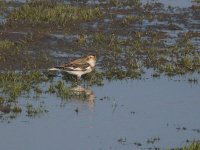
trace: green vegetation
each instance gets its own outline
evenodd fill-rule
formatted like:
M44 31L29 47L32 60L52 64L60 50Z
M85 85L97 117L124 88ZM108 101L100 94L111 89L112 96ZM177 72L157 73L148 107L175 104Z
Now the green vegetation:
M200 0L192 0L193 2L200 3Z
M184 74L188 72L194 72L199 70L200 66L199 61L200 55L198 52L198 48L193 46L190 42L185 42L185 36L179 41L173 45L168 46L163 42L159 40L159 35L152 32L146 32L145 34L149 35L149 38L152 38L152 40L144 40L140 37L145 33L141 32L137 32L137 36L133 38L131 36L130 38L120 39L117 35L113 34L109 36L101 33L98 33L93 36L93 40L90 44L86 43L85 46L92 47L96 47L96 49L101 49L101 52L107 54L102 56L103 60L101 66L106 70L106 74L111 74L115 79L115 75L118 79L122 79L128 77L132 78L139 77L142 73L142 68L144 67L148 68L152 68L157 72L164 73L168 75ZM165 48L162 46L165 45Z
M40 72L26 72L28 73L20 72L8 72L4 73L0 73L0 88L3 93L4 93L5 97L8 101L9 102L13 102L22 94L28 92L33 88L37 87L38 84L44 81L45 81L49 80L43 76Z
M200 142L199 141L195 141L193 142L187 146L186 146L182 148L176 148L173 150L200 150Z
M1 40L0 41L0 69L3 70L22 70L39 68L41 65L48 64L51 62L48 58L46 54L42 52L34 52L34 54L27 50L28 45L32 42L32 36L28 34L22 38L17 41L7 40L9 39Z
M5 51L14 47L15 45L15 43L11 41L7 40L2 40L4 41L0 41L0 49L1 53L3 51Z
M50 84L48 90L49 93L51 94L55 94L63 100L68 100L76 98L84 100L87 100L90 95L90 93L88 94L84 88L83 89L82 87L80 92L78 88L78 92L77 90L72 90L75 88L67 86L63 81L59 81L54 84Z
M4 10L6 9L6 3L2 0L0 0L0 15L3 11Z
M22 106L18 105L18 101L19 97L27 95L33 90L36 90L39 84L43 83L41 82L46 82L48 79L41 74L42 73L36 72L1 72L0 75L0 92L2 95L0 98L0 112L2 112L5 114L10 114L10 117L14 118L13 112L14 114L21 113L23 109ZM28 115L30 111L27 111Z
M190 8L179 9L171 7L167 8L156 2L150 1L144 5L138 0L133 1L129 0L124 1L114 0L105 1L100 0L100 4L89 5L82 1L71 1L73 4L67 4L53 0L35 0L25 3L9 4L2 0L0 0L0 16L7 20L5 24L0 25L0 120L7 118L12 119L21 113L29 117L35 117L48 111L44 101L40 101L45 94L58 97L63 102L67 102L74 99L79 100L86 101L92 105L95 97L89 88L92 86L102 86L106 80L141 79L146 70L151 72L153 77L159 77L163 75L171 76L182 75L190 73L200 73L200 60L199 27L197 23L199 19L199 5L195 5ZM63 73L61 78L46 70L53 66L64 62L69 57L89 54L97 54L97 65L94 71L82 77L81 81L77 81L76 77ZM155 136L148 139L143 143L137 142L131 143L136 146L141 147L146 144L155 144L160 141L160 137ZM177 150L196 150L200 149L200 144L197 140L182 148L177 148ZM193 77L188 77L186 81L193 84L198 84L198 79ZM129 144L130 141L122 137L117 140L122 145ZM192 0L195 2L200 3L200 0ZM79 112L78 106L74 111ZM99 99L101 100L106 99L106 97ZM8 6L13 9L8 10ZM176 9L176 13L171 13ZM194 130L199 133L199 129ZM57 37L50 35L58 35ZM181 129L186 131L186 128Z
M8 57L12 57L15 56L19 54L19 48L21 45L22 44L18 44L9 40L3 40L1 41L0 42L0 63L1 61L3 62L8 61L6 60L10 58Z
M77 88L77 89L70 86L67 82L61 81L62 80L56 81L52 80L50 85L48 86L50 87L44 87L41 85L48 83L53 78L47 76L44 74L40 72L30 71L26 72L1 72L0 75L0 93L2 94L0 97L0 111L4 114L10 114L10 117L16 117L13 114L21 113L22 111L26 110L27 116L30 117L34 117L42 113L48 112L43 103L40 104L35 106L31 101L27 104L25 108L24 108L18 104L22 97L27 97L32 96L34 100L34 98L40 98L41 93L42 94L51 94L55 95L59 97L63 100L79 99L87 101L90 97L92 93L86 89L82 88ZM99 79L97 76L94 80L94 75L91 76L93 76L90 81L87 76L84 79L86 80L85 84L91 85L98 84L99 86ZM63 77L67 77L69 76L65 76ZM97 83L95 82L97 79Z
M160 137L151 137L153 138L149 138L147 141L148 144L154 144L155 142L159 142L160 141Z
M80 7L76 7L64 4L48 5L48 3L41 5L42 2L38 2L36 1L31 3L25 4L18 9L18 8L9 15L9 23L13 24L20 23L18 24L38 25L45 24L43 25L63 26L75 23L75 22L88 21L101 17L102 14L99 8Z
M36 107L35 107L31 104L28 103L26 106L26 108L27 116L31 117L35 117L40 114L47 112L49 111L45 109L44 106L40 105Z
M87 30L78 34L78 38L67 45L61 46L62 48L72 50L68 53L77 53L77 49L85 48L89 51L93 49L93 53L97 53L100 61L99 66L101 69L101 73L96 73L100 79L105 78L109 79L140 78L143 73L145 68L152 68L155 72L152 73L170 75L184 74L190 72L198 72L200 69L200 55L196 46L191 42L193 38L198 37L198 34L189 31L179 37L174 44L167 44L164 42L170 38L165 32L158 32L151 28L144 31L136 30L134 34L126 35L122 35L114 30L111 30L112 34L103 30L100 32L91 32ZM13 55L18 60L22 60L20 69L37 69L42 67L42 65L50 66L53 60L49 51L37 49L39 48L34 44L41 40L45 40L49 32L42 31L48 29L59 30L71 32L77 32L77 27L80 29L82 24L88 22L88 24L102 21L105 12L112 15L108 16L111 22L111 28L119 30L123 27L123 32L128 33L129 31L129 27L139 23L139 26L145 19L151 21L155 19L161 20L165 18L164 14L157 15L153 15L154 9L162 10L162 7L153 3L154 2L143 5L138 1L133 4L129 1L123 2L115 1L109 1L108 5L100 5L99 7L79 6L68 5L51 0L49 1L34 1L23 4L8 15L8 21L6 25L17 26L18 28L27 27L34 27L39 31L35 31L28 40L25 39L26 46L18 46L23 42L10 42L10 40L3 41L3 49L12 51L12 54L8 53L2 54L0 60L7 66L7 62L12 62ZM142 14L140 15L134 15L127 10L124 16L120 19L115 18L115 16L124 12L120 10L114 11L106 8L111 5L119 6L121 10L124 6L130 5L136 14ZM170 19L176 19L169 15L169 24L163 27L158 25L158 28L168 28L165 30L180 30L179 26L171 23ZM27 45L29 47L33 54L29 55L26 49ZM12 69L17 67L13 64L9 64ZM12 50L13 44L16 50ZM41 55L41 51L44 51L44 55ZM33 51L33 49L36 47L37 51ZM63 44L65 39L61 39ZM27 57L22 57L25 53ZM96 78L92 78L97 82ZM102 84L100 80L98 84ZM56 45L57 47L61 45Z

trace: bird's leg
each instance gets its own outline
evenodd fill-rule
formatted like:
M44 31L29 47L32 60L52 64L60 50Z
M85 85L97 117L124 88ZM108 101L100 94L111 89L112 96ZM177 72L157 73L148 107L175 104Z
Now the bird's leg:
M83 84L84 88L85 86L86 82L85 84L85 79L83 79Z
M77 84L79 84L81 80L81 76L77 76Z

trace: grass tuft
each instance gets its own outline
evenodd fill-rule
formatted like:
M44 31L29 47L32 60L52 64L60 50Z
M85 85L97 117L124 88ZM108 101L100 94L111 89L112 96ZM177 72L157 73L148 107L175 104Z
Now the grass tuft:
M50 5L46 4L42 5L40 3L36 2L32 2L32 3L25 4L18 9L16 9L9 15L8 19L11 24L13 24L13 22L21 24L34 25L39 25L44 24L54 26L64 26L68 24L72 24L76 22L89 21L96 19L102 16L102 13L98 7L97 8L83 7L77 7L64 4Z

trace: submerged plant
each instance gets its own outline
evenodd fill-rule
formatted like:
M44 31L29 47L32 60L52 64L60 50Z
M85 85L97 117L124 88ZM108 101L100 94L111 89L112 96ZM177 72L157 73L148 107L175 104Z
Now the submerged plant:
M49 112L43 107L45 106L40 105L35 107L31 104L29 102L26 106L26 108L27 116L32 117L36 117L36 116L46 112Z

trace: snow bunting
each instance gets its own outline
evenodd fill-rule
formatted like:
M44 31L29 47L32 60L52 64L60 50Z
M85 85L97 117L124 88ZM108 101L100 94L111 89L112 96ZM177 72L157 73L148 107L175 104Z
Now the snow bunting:
M73 75L75 75L80 79L82 75L89 73L92 71L95 65L96 61L96 56L92 55L88 55L90 56L83 57L66 63L62 64L59 66L54 67L49 69L50 71L54 70L63 71Z

